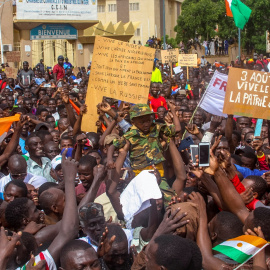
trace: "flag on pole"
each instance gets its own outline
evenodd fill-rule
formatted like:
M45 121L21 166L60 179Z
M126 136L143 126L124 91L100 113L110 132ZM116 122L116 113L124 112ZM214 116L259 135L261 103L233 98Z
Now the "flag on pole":
M228 16L233 17L235 22L236 27L237 27L243 30L243 29L245 25L248 21L250 17L251 12L252 12L250 8L244 4L239 0L225 0L226 10L227 17Z
M217 251L224 254L234 260L241 264L243 264L249 260L269 244L267 241L259 237L250 235L243 235L236 238L228 240L220 244L213 248L213 250Z

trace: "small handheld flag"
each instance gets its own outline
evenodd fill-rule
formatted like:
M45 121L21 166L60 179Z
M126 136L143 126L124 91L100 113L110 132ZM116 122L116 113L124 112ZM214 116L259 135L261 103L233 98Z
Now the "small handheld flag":
M213 248L213 250L217 251L229 257L235 261L236 261L242 265L243 264L249 260L268 245L269 243L265 240L259 237L250 235L243 235L233 239L230 239L220 244Z

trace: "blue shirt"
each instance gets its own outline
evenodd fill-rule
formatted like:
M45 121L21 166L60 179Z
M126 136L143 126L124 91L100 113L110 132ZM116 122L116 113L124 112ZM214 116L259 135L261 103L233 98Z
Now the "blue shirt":
M26 151L25 148L25 140L21 138L19 138L19 144L21 148L22 154L24 155L28 153L27 149Z
M268 171L266 170L260 170L256 169L252 170L248 168L239 166L239 165L234 164L238 172L240 172L243 176L245 178L248 176L252 175L261 176Z

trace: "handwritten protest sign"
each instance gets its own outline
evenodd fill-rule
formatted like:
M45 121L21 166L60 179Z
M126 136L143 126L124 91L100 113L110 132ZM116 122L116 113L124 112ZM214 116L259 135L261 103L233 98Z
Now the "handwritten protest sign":
M249 70L240 69L236 68L230 68L229 73L227 87L224 104L223 113L228 114L232 114L256 118L266 119L270 119L270 100L269 96L270 90L270 80L269 73L265 72Z
M228 75L215 71L215 72L198 106L208 112L214 115L221 116L228 116L224 114L223 113L224 101L225 97Z
M9 78L16 78L17 76L18 70L15 68L10 67L6 67L5 69L6 77Z
M19 51L13 51L9 52L6 52L6 58L7 62L20 62L21 60L21 52Z
M162 63L165 64L170 63L174 63L178 62L178 60L179 50L177 49L170 49L168 50L161 50L161 55Z
M86 101L88 108L87 114L83 116L82 125L82 131L96 131L96 122L98 119L97 109L96 107L98 103L102 102L103 96L133 103L147 103L155 53L154 49L107 38L96 36L93 55L91 70L88 86Z
M178 64L179 66L192 67L197 66L197 55L195 54L179 54L178 59Z

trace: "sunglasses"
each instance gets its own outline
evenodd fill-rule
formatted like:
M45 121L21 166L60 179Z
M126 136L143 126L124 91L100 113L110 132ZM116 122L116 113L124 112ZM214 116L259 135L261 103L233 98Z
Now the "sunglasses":
M246 143L251 143L252 141L252 139L248 139L247 138Z

